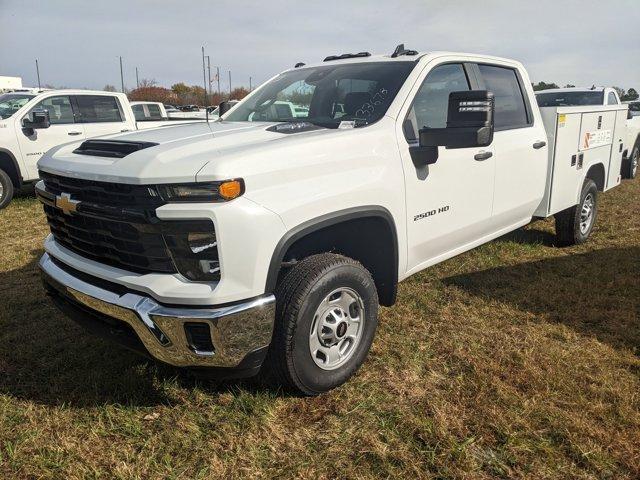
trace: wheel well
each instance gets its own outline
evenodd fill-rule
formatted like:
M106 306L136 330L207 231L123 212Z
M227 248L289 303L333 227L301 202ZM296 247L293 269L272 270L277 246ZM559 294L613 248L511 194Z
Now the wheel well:
M371 273L377 289L380 304L389 306L395 303L397 289L398 261L397 238L395 228L389 213L385 210L389 218L385 215L362 212L321 221L291 234L287 240L281 242L273 256L267 281L267 292L274 291L278 281L286 271L298 261L313 254L328 252L341 254L358 261Z
M603 191L605 186L605 170L602 164L599 163L592 166L587 173L586 177L594 181L599 191Z
M0 169L6 172L10 178L15 188L20 188L22 184L22 178L14 158L11 154L5 151L0 151Z

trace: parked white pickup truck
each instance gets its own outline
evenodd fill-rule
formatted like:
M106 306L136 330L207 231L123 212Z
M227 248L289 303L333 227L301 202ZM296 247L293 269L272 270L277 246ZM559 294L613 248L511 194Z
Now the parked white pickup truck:
M517 61L481 55L439 52L419 53L399 46L392 55L371 56L367 53L329 57L322 63L290 69L272 78L230 110L222 103L220 121L120 135L62 146L49 151L39 163L42 179L35 187L51 228L40 263L46 288L57 305L82 324L165 363L180 367L211 370L220 375L249 376L262 370L286 386L311 396L344 383L361 366L373 341L378 319L378 305L394 305L398 282L426 268L524 226L534 219L554 215L560 244L582 243L589 237L596 219L598 193L620 184L621 134L626 105L555 108L540 112L525 68ZM309 110L305 119L271 106L286 98Z
M622 104L616 90L610 87L596 87L588 88L572 87L570 88L550 89L537 92L536 97L539 107L566 106L609 105L618 105ZM640 118L629 108L626 124L626 131L624 135L623 156L621 171L623 178L636 178L638 165L640 158Z
M126 96L120 93L80 90L45 90L38 92L9 93L0 95L0 209L4 208L11 200L15 190L38 179L37 162L46 151L53 147L76 140L123 132L133 131L139 128L149 128L187 122L188 120L170 123L165 119L137 123Z

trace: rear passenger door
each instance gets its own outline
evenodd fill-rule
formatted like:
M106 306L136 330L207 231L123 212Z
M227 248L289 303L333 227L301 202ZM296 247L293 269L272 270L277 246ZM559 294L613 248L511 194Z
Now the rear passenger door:
M77 118L83 125L85 129L85 135L88 138L117 133L130 130L129 126L125 120L125 115L121 105L117 98L112 95L75 95L73 98L78 115Z
M493 92L495 99L495 131L492 146L494 150L496 169L492 216L492 223L496 231L530 220L544 194L548 150L546 132L541 120L534 121L534 113L530 103L526 85L527 79L523 79L519 71L515 68L503 65L477 64L477 75L481 88Z

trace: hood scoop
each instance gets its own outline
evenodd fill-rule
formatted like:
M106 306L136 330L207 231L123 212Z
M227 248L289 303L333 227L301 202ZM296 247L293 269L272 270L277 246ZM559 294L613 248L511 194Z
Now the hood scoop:
M308 122L302 121L297 122L292 122L280 123L272 126L266 129L267 131L286 134L297 133L318 130L324 128L322 127Z
M158 145L158 143L138 141L104 140L88 140L84 142L72 152L76 154L114 158L123 158L130 154L143 149Z

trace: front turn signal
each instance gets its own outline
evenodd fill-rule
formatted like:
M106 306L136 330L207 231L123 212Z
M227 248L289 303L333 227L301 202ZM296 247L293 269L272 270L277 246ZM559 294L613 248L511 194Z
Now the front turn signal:
M241 181L237 180L229 180L231 181L226 181L220 184L219 189L219 194L223 199L227 200L231 200L236 198L242 195L243 186Z

